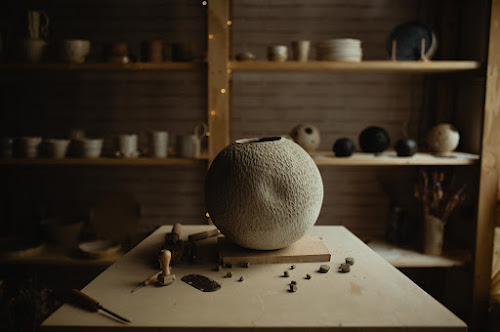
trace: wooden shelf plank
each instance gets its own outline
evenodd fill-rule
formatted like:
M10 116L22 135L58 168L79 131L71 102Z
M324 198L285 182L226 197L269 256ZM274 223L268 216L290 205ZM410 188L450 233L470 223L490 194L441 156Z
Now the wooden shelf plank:
M18 70L22 71L49 70L67 70L71 71L75 70L90 71L145 71L149 70L162 71L180 71L201 70L205 65L205 63L199 62L172 62L144 63L138 62L136 63L130 63L126 64L116 63L89 63L77 64L55 63L31 64L20 63L4 64L0 64L0 70Z
M398 157L394 151L388 151L380 154L366 153L358 152L349 157L335 157L333 152L324 152L310 153L318 166L324 166L328 165L333 166L399 166L408 165L423 166L427 165L432 166L447 165L451 166L456 165L471 165L477 163L479 159L478 155L459 152L454 152L445 156L438 156L427 153L418 153L411 157Z
M125 254L121 253L116 253L97 258L77 257L67 250L56 246L48 245L43 245L35 250L28 250L23 252L0 257L0 263L5 264L17 264L40 265L78 266L109 266L112 264Z
M32 159L22 158L13 158L7 159L0 160L0 165L38 165L85 166L157 166L180 165L192 165L206 163L208 158L191 159L183 158L98 158L94 159L76 158L53 159L45 158L36 158Z
M416 61L372 61L352 62L330 61L318 61L300 62L290 61L284 62L254 61L230 62L229 67L232 71L239 72L318 72L322 73L335 72L351 72L374 73L429 73L452 72L476 70L481 68L481 63L477 61L442 61L430 61L426 62Z
M471 258L463 254L450 255L438 256L427 255L412 249L404 248L399 247L381 240L373 240L367 243L367 245L378 254L392 265L399 268L427 268L464 266Z

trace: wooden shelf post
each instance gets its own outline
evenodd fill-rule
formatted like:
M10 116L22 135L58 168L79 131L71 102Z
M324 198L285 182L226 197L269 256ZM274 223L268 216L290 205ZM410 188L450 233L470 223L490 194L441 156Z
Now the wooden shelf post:
M486 84L482 142L481 160L479 184L479 194L477 212L477 221L474 260L473 293L472 297L471 330L481 330L487 320L487 315L490 296L491 269L493 250L493 241L498 197L500 154L498 147L500 143L500 117L499 113L500 97L500 89L498 84L500 65L500 27L496 23L500 17L500 0L493 0L491 4L491 14Z
M207 54L208 68L208 113L209 135L208 154L209 162L211 162L220 151L230 143L230 121L229 98L230 91L229 70L229 43L230 13L230 0L208 0L208 50Z

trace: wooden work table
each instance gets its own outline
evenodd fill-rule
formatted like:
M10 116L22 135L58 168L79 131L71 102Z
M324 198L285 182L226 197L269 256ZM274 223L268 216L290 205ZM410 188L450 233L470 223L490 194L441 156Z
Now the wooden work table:
M157 271L152 264L166 234L171 230L171 226L162 226L100 275L83 289L85 293L95 298L106 308L129 319L132 323L126 325L140 330L157 331L185 328L193 330L225 328L253 330L257 328L270 328L291 331L308 331L314 329L370 331L441 331L466 331L467 327L462 321L373 251L345 228L341 226L317 226L310 232L321 237L332 254L329 273L323 274L318 272L319 266L326 263L295 263L296 269L290 270L290 264L254 264L247 268L241 267L224 268L214 272L216 261L216 238L199 241L200 262L193 264L177 265L172 270L178 279L170 286L160 287L150 285L131 293L132 289ZM91 328L102 330L116 329L126 326L102 314L89 312L70 305L64 305L42 324L43 331L56 331L85 330ZM202 274L219 282L223 287L214 293L202 292L180 280L184 275L192 273ZM336 271L346 257L352 257L356 260L349 273L340 273ZM209 229L214 226L184 226L183 234L187 235ZM294 293L289 292L289 282L297 280L298 291ZM233 273L233 278L223 278L229 270ZM289 270L290 278L284 278L282 273ZM311 274L311 280L304 279L306 274ZM240 276L244 276L244 281L238 282Z

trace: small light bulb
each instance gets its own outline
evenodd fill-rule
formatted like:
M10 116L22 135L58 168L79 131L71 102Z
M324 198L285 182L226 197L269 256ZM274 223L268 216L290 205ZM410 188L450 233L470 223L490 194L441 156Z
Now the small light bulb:
M226 89L222 89L220 90L222 94L225 94L226 93Z
M230 25L228 26L232 25L232 21L230 20L228 20L227 23L227 25Z
M202 5L205 6L207 5L207 1L202 1Z
M210 132L208 130L206 133L207 138L208 137L210 136Z
M211 110L210 113L211 116L215 116L216 112L215 110Z
M209 218L210 217L208 212L206 212L206 217Z
M231 69L227 69L227 73L229 74L233 71Z
M209 34L208 37L209 39L213 39L214 37L214 35L213 34Z

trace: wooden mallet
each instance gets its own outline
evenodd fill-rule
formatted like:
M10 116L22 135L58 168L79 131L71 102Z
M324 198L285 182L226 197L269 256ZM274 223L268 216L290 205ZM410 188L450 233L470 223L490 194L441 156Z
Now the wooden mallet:
M162 272L158 275L157 279L160 284L160 285L165 286L171 285L175 280L176 279L175 274L171 274L170 267L170 263L172 255L170 251L168 250L161 250L161 251L158 258Z

